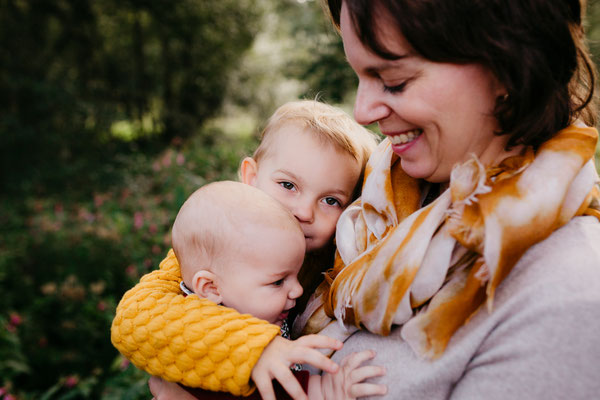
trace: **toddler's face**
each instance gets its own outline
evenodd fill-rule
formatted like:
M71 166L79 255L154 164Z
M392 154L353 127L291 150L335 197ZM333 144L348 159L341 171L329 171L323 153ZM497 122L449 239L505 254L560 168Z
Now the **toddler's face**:
M331 144L324 144L303 128L292 124L287 124L279 128L280 132L273 132L273 141L267 155L258 164L256 174L251 182L247 182L271 195L283 204L293 213L300 223L305 236L307 252L324 247L334 234L337 221L342 212L352 199L352 195L360 174L361 166L350 154L336 148Z
M244 239L242 243L232 244L232 252L236 253L224 257L225 263L217 276L217 283L222 299L222 304L235 309L241 313L246 313L280 326L287 317L289 310L295 306L296 300L302 293L303 289L297 279L297 275L303 262L305 251L305 245L299 230L280 229L254 225L242 229L241 235Z

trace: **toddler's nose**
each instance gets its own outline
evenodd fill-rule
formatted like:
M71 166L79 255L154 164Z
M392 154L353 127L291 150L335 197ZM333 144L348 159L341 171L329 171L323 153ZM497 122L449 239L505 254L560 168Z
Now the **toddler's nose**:
M295 206L293 212L294 216L301 222L308 223L312 223L314 219L314 211L312 205L307 201L299 201Z

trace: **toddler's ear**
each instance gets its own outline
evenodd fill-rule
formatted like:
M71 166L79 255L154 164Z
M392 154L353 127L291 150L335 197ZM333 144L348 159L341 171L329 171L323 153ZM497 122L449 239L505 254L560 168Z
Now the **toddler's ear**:
M257 173L257 164L255 160L251 157L247 157L243 159L240 168L240 172L242 183L252 185L250 186L255 186Z
M222 297L219 291L217 284L217 276L213 273L207 270L200 270L193 275L192 281L193 289L196 295L202 298L205 298L219 305L222 301Z

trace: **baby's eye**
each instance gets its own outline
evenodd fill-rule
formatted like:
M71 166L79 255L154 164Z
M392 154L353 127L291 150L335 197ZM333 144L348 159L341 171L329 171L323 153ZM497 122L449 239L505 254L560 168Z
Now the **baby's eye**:
M332 206L336 206L337 205L341 206L341 205L340 201L333 197L325 197L323 201L328 205Z
M279 185L283 187L284 189L289 190L294 190L295 188L294 184L288 181L281 181L283 182L279 182Z
M281 279L280 279L272 283L272 285L277 286L281 286L283 284L284 280L284 278L283 278Z

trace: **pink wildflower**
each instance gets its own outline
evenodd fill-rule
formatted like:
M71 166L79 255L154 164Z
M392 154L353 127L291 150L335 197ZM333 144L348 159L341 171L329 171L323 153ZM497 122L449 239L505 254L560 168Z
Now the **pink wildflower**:
M144 218L142 213L138 211L134 213L134 225L135 229L139 229L143 226L144 222Z
M103 196L99 194L95 194L94 197L94 205L97 207L101 207L105 200L104 196Z
M120 364L120 369L123 370L127 369L130 364L130 361L128 359L124 358Z
M131 277L136 277L137 273L137 269L134 264L130 264L127 268L126 266L126 274Z
M165 153L161 160L162 165L165 167L169 167L171 164L171 153L170 151Z
M11 312L9 322L10 320L10 324L16 327L20 325L23 321L23 319L20 314L14 313L12 313Z
M176 161L177 165L182 166L185 162L185 157L182 153L178 153L176 157Z
M65 383L64 383L67 388L72 388L78 384L79 380L77 376L75 375L70 375L65 379Z

